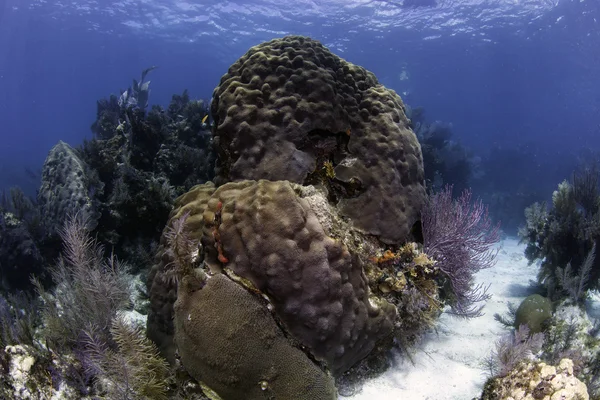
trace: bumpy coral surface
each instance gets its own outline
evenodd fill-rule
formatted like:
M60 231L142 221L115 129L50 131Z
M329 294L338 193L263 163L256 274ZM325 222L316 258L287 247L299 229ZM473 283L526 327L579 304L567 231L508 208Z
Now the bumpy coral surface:
M88 174L89 168L72 147L60 140L50 151L43 166L42 175L42 184L38 195L38 199L43 217L46 221L51 232L56 232L62 225L66 217L71 213L78 212L83 216L87 216L90 223L89 229L95 229L99 215L91 195L90 184Z
M532 400L536 399L543 400L587 400L589 397L586 385L573 375L573 362L569 359L562 359L557 367L543 363L525 363L516 368L506 376L489 381L484 389L482 400Z
M171 220L189 212L187 224L192 236L201 239L205 260L214 273L220 270L230 271L234 277L239 277L239 283L268 297L275 313L285 329L315 357L324 361L335 374L345 371L370 353L379 341L387 338L392 332L397 309L386 302L371 298L362 263L356 254L351 254L345 245L327 235L308 201L297 194L303 189L286 181L271 182L262 180L227 183L215 190L211 184L201 185L179 199ZM170 335L170 306L174 297L174 288L169 289L163 280L165 266L170 265L167 257L160 265L155 267L151 276L151 295L153 310L149 320L149 331L160 331ZM216 213L220 216L218 225L214 223ZM152 333L154 338L160 337L161 333Z
M181 289L175 307L176 341L180 351L182 362L191 375L208 386L224 400L252 399L306 399L333 400L337 398L332 377L324 372L288 340L279 328L260 298L222 274L216 274L199 290Z
M342 212L353 220L355 226L370 234L378 235L384 242L393 243L405 240L411 226L417 219L425 195L423 165L420 146L404 113L404 106L399 96L379 83L373 74L336 56L318 42L305 37L291 36L263 43L252 48L229 68L214 92L211 110L215 124L214 131L218 154L218 183L246 179L288 180L303 185L329 161L335 174L328 174L332 184L330 194Z

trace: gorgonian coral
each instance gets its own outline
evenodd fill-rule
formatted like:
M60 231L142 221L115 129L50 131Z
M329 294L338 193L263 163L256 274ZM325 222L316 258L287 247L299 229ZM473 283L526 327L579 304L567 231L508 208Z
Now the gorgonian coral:
M499 239L499 225L494 226L488 215L487 207L479 200L471 202L472 195L470 190L465 190L457 200L452 199L452 186L446 186L444 190L430 196L422 211L422 222L425 253L431 256L437 261L436 265L447 278L447 284L450 294L452 311L457 315L468 318L480 316L483 305L475 305L489 298L486 287L481 284L475 285L474 280L474 274L480 270L492 267L495 263L497 252L493 250L493 246Z

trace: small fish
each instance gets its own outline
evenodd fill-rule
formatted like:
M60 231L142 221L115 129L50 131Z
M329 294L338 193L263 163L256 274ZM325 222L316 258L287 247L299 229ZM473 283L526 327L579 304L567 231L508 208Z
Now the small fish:
M202 125L202 129L206 129L210 127L208 123L207 124L209 115L208 114L204 116L201 121Z

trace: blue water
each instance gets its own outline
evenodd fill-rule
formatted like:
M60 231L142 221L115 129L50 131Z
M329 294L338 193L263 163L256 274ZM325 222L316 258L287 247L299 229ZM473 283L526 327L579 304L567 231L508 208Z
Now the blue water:
M150 74L151 85L150 104L167 105L172 95L188 88L192 97L209 99L222 74L252 45L289 34L302 34L320 40L335 53L374 72L382 83L396 90L408 105L425 107L427 118L452 123L454 137L482 157L494 147L517 149L528 152L540 168L537 178L551 187L568 174L583 150L600 149L600 3L596 0L487 0L417 0L377 1L355 0L319 1L172 1L168 0L86 1L30 1L2 0L0 4L0 190L18 184L32 195L39 184L29 171L38 172L49 149L60 139L74 145L91 136L90 127L96 116L96 101L131 85L131 79L151 64L159 67ZM518 179L518 168L506 180Z

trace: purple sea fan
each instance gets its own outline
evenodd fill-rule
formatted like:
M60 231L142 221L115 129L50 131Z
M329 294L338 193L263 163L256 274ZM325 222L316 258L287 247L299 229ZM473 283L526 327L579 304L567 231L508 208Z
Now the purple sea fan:
M446 186L443 190L430 196L422 211L422 221L425 252L437 261L436 265L447 278L452 297L450 304L453 312L460 317L471 318L480 316L483 305L478 306L475 304L489 299L488 286L474 284L474 274L483 269L492 267L495 263L497 252L493 247L499 240L500 234L499 225L493 225L489 217L487 208L479 199L471 205L471 191L466 189L457 200L452 200L452 186Z

